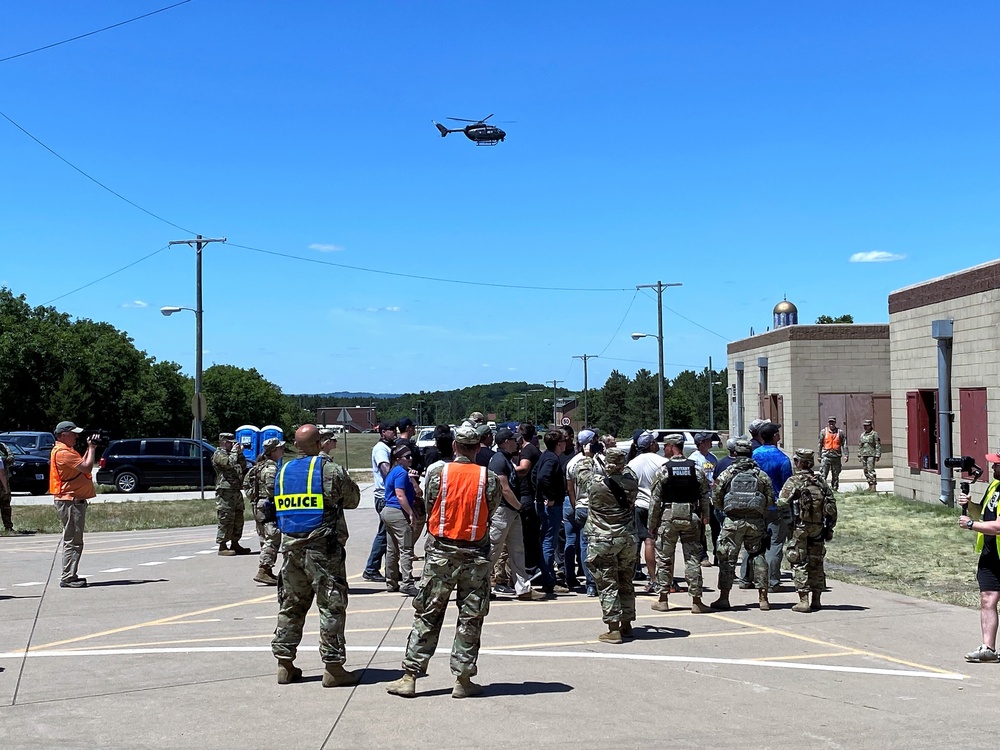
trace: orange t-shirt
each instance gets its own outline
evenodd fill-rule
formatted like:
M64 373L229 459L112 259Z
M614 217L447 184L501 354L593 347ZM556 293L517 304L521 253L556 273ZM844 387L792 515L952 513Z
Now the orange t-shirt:
M57 500L85 500L96 497L96 490L90 474L82 472L78 467L82 460L80 454L63 443L57 442L52 450L50 460L50 473L49 492Z

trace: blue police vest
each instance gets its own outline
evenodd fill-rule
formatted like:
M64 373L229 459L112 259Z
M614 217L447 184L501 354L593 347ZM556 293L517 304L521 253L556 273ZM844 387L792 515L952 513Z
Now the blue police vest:
M326 459L321 456L305 456L284 463L278 474L275 490L275 505L278 527L282 533L298 534L307 533L317 528L322 523L324 512L323 481L323 466Z

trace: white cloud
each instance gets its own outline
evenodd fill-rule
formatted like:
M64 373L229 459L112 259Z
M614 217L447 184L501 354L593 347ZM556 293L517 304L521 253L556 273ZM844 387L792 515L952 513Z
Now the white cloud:
M887 262L899 261L905 259L906 255L890 253L885 251L870 251L866 252L853 253L849 258L849 262L856 263Z
M122 308L131 309L140 309L147 308L149 304L144 301L140 300L134 300L134 301L122 304Z
M386 306L384 307L368 307L363 309L364 312L374 313L381 312L399 312L403 309L398 306Z
M333 244L314 243L309 245L309 249L321 252L339 252L345 250L344 246Z
M398 306L388 306L382 309L387 312L398 312L402 309Z
M481 363L481 367L485 368L489 368L491 366L487 363L483 363L482 365Z

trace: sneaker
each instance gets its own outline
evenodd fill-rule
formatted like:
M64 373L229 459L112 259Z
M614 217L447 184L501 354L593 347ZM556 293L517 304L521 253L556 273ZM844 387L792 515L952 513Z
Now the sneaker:
M493 593L501 595L508 595L508 596L516 594L515 590L511 587L503 584L497 584L493 589Z
M378 582L382 583L386 582L386 578L377 571L375 573L371 573L366 570L362 575L363 580L373 582Z
M400 591L400 587L397 584L387 583L386 590L390 593L397 593Z
M750 582L741 581L738 585L739 589L747 590L754 589L755 585Z
M552 590L547 593L562 594L567 594L571 593L570 589L564 586L559 585L555 585Z
M700 565L704 568L708 568L713 567L713 563L710 559L706 557L700 561Z
M516 599L522 601L539 601L545 599L545 595L540 592L532 590L530 590L522 594L516 595Z
M408 585L400 587L399 591L403 596L412 597L416 596L418 592L417 586L412 585Z
M598 594L596 586L592 585L589 585L586 592L588 597L597 597Z
M985 644L981 644L976 650L965 654L965 662L978 663L996 663L1000 660L996 651Z
M76 578L68 581L64 580L60 582L60 588L86 588L88 585L87 580L83 578ZM994 661L996 660L994 653Z

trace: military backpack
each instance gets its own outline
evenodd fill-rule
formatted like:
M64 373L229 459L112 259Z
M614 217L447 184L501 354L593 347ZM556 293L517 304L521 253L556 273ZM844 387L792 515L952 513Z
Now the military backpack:
M821 487L815 478L811 478L800 487L798 495L798 521L807 524L822 524L824 520L824 512L825 498Z
M766 505L766 497L759 491L758 480L758 468L750 468L737 473L730 482L729 488L723 500L723 510L726 515L737 517L756 515L763 515Z

